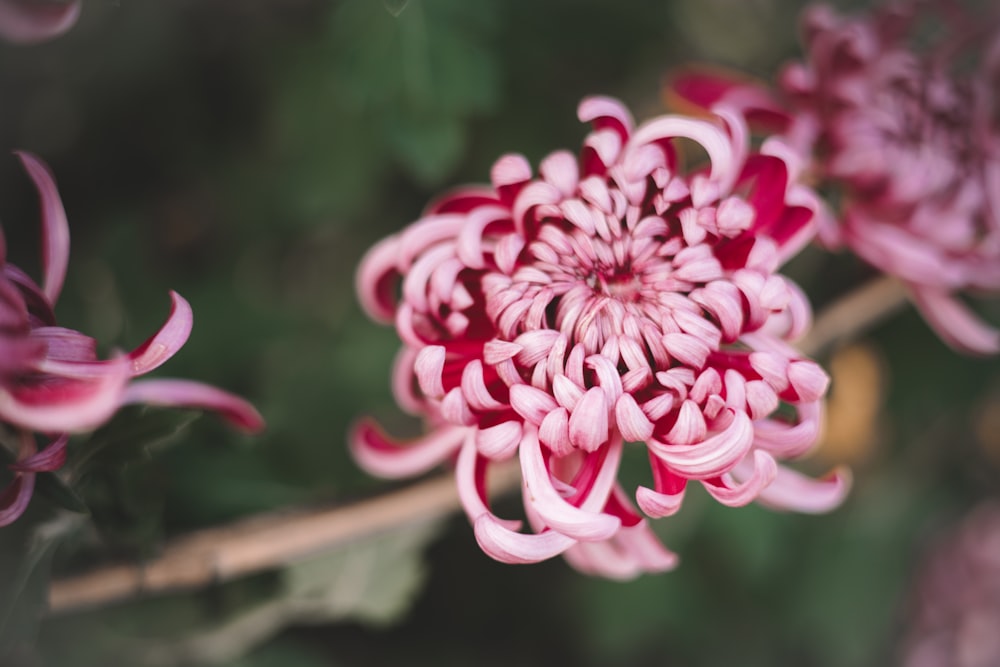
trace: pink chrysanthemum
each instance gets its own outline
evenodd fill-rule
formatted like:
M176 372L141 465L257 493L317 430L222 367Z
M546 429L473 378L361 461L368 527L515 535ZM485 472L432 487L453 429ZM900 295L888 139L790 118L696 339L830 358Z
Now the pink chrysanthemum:
M358 270L361 303L374 319L395 323L404 345L396 362L393 387L401 406L426 420L430 433L414 442L393 442L369 422L360 423L351 437L355 457L369 472L386 477L414 476L456 456L459 493L482 549L501 562L535 562L561 554L582 571L622 578L673 567L677 558L660 545L616 477L626 443L641 443L648 452L654 484L634 492L639 508L649 517L664 517L679 510L688 481L697 481L720 502L737 507L757 499L777 507L820 512L839 503L847 486L842 475L819 483L779 466L776 460L802 455L816 440L827 375L784 342L808 326L809 306L798 289L774 271L810 237L817 202L809 190L794 183L780 143L749 155L743 120L725 110L714 122L666 115L634 128L629 112L616 100L589 97L579 105L579 118L593 125L578 159L564 150L544 158L537 178L523 156L506 155L492 167L492 187L467 187L441 198L406 230L375 245ZM488 507L484 480L491 463L519 457L526 514L532 532L519 532L520 522L498 519ZM707 152L708 165L686 170L680 150Z
M977 26L952 3L908 1L895 4L870 16L843 18L824 5L813 6L804 13L805 61L789 65L781 75L777 96L752 84L701 71L682 75L674 81L675 93L706 107L720 101L741 107L746 115L779 127L790 144L813 158L814 177L840 191L842 198L839 221L821 226L820 237L830 246L844 244L873 265L906 281L922 314L945 341L956 348L981 354L1000 351L1000 332L980 321L954 294L962 289L1000 291L1000 102L1000 25ZM924 17L940 21L935 40L917 44ZM921 9L936 9L928 17Z
M944 540L931 551L930 556L918 574L912 594L912 607L907 619L900 664L909 667L994 667L1000 663L1000 570L1000 506L995 501L979 506Z
M137 349L105 361L97 360L95 340L79 332L57 326L53 308L63 285L68 261L69 233L65 213L52 177L45 165L29 153L18 154L38 190L42 212L42 261L44 277L41 288L18 267L6 262L2 236L0 240L0 423L17 439L18 462L10 466L15 478L0 494L0 526L9 524L24 512L31 497L36 473L56 470L64 464L69 433L90 431L108 420L120 406L132 403L203 408L218 412L239 429L252 432L263 428L263 421L255 409L245 401L217 388L188 380L162 379L131 381L135 377L152 371L173 356L188 339L192 325L192 309L182 297L172 292L172 311L165 325ZM49 441L39 452L36 432Z

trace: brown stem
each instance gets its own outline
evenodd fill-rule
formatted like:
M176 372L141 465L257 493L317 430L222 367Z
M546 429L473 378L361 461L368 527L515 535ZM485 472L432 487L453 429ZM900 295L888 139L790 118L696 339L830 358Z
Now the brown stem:
M63 612L106 604L145 594L198 588L278 566L404 525L449 514L460 507L453 474L449 473L416 484L407 488L337 508L275 512L256 516L225 526L197 531L169 543L157 558L142 564L123 564L104 566L88 572L53 581L48 592L50 612ZM514 489L520 480L519 469L509 465L493 467L489 488L491 495L498 495Z
M448 473L375 498L331 509L297 510L259 515L229 525L195 532L171 542L157 558L145 563L111 565L51 582L48 609L57 613L102 605L146 594L197 588L286 564L301 558L421 520L447 515L460 507L453 474ZM832 343L860 333L901 306L907 297L900 282L882 277L836 301L818 316L813 328L797 347L807 354L815 354ZM521 479L517 465L497 466L490 480L490 492L495 496L515 489Z
M817 354L836 342L841 342L859 335L895 312L907 302L908 294L904 284L894 277L882 276L871 281L840 298L819 313L807 335L799 341L797 347L809 356Z

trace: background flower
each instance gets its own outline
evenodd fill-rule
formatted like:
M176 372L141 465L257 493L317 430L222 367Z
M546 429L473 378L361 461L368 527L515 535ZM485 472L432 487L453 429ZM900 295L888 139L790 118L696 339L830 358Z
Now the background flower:
M168 380L129 381L158 367L177 352L190 335L193 317L189 304L176 293L171 293L173 305L170 317L157 333L127 355L117 355L107 362L96 359L96 341L81 333L55 325L54 310L66 276L69 253L69 228L53 177L41 161L26 152L18 155L38 190L41 205L43 282L41 287L15 265L3 261L0 279L0 320L3 324L0 343L3 371L0 380L0 422L15 430L18 443L17 462L10 467L15 477L0 495L0 527L11 523L23 513L32 494L36 473L56 471L65 462L68 433L90 431L105 423L119 407L130 402L203 408L218 412L240 428L252 432L263 428L263 419L248 402L213 387L190 381ZM34 432L54 436L39 452Z
M681 73L672 84L681 97L706 106L723 99L743 109L749 118L779 129L800 154L811 160L812 176L839 198L838 213L821 226L821 237L830 247L847 246L878 269L905 280L921 313L947 343L964 351L984 354L1000 351L1000 334L970 310L956 293L963 290L996 292L1000 287L1000 219L995 199L1000 171L1000 131L996 90L1000 75L1000 20L994 13L979 17L956 3L911 1L886 5L867 14L843 17L826 5L813 5L802 14L805 59L785 67L772 94L764 86L708 72Z

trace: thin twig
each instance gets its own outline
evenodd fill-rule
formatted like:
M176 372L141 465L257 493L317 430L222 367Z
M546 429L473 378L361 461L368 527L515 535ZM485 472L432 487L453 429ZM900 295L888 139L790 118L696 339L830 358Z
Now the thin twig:
M432 517L446 516L460 507L453 474L449 473L382 496L331 509L285 511L256 516L225 526L197 531L168 544L157 558L142 564L121 564L107 566L52 582L49 592L50 612L63 612L106 604L146 594L197 588L283 565L326 550ZM513 489L520 480L519 471L514 466L495 466L490 477L490 494L497 495Z
M444 516L460 508L453 474L449 473L388 494L338 508L270 513L242 520L230 525L198 531L168 544L160 556L146 563L110 565L52 582L49 594L49 610L56 613L103 605L147 594L194 589L282 565L419 520ZM857 335L905 304L906 291L896 279L880 278L846 295L819 314L810 333L797 345L804 353L815 354L836 341ZM497 467L490 481L490 494L497 495L513 490L521 480L517 466Z
M807 335L800 340L797 347L808 355L816 355L835 342L844 341L859 335L892 314L906 304L908 296L905 286L898 279L888 276L875 279L840 298L820 312Z

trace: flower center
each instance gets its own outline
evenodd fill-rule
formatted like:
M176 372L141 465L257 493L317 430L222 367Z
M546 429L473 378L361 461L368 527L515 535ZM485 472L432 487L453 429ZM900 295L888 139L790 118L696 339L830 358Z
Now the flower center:
M607 273L598 271L587 276L585 282L596 294L606 296L625 303L633 303L640 300L641 281L638 276L631 272L628 267L616 267Z

